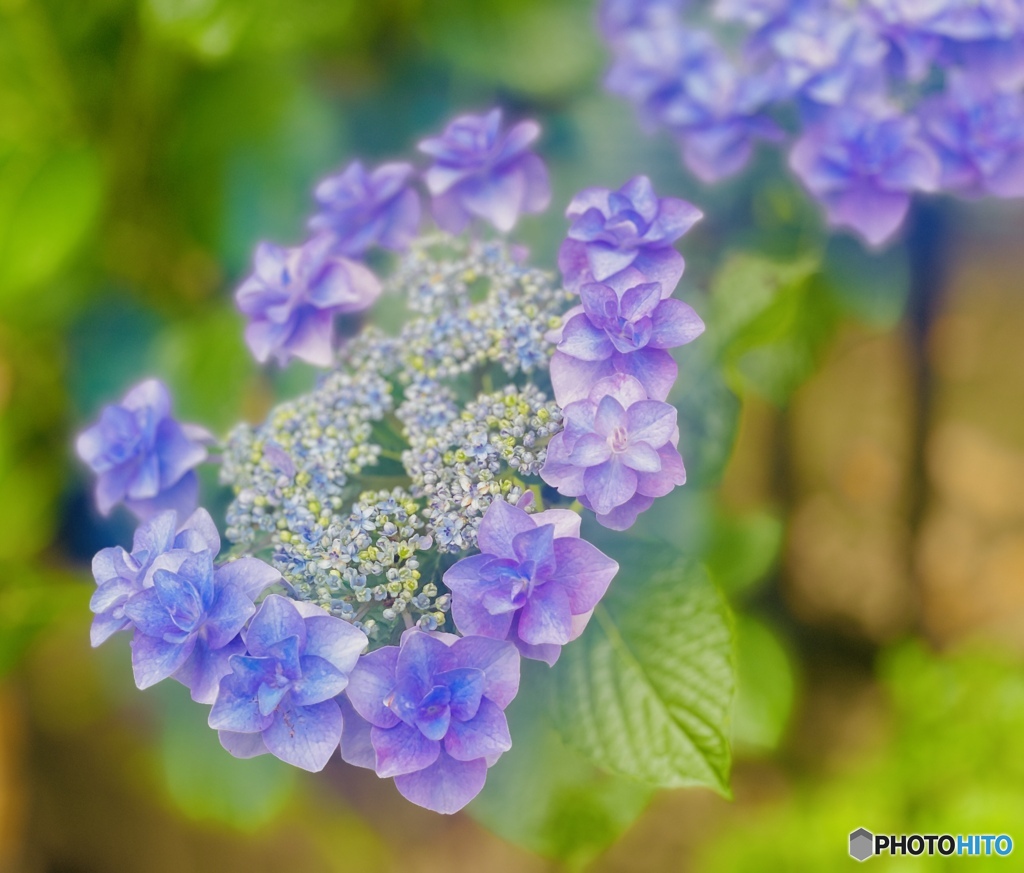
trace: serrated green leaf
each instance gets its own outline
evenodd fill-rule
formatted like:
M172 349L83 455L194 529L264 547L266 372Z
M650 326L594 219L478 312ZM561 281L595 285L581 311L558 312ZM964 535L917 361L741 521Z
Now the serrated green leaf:
M729 718L735 682L729 609L703 569L689 562L656 569L649 561L626 563L581 639L566 647L552 674L554 681L553 709L556 723L566 740L604 769L663 787L706 786L726 795L730 763Z

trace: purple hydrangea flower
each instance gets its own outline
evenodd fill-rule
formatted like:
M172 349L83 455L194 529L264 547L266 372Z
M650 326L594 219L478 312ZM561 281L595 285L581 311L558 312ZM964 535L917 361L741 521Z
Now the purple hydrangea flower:
M97 586L90 601L90 607L95 615L91 630L91 642L94 647L100 645L115 633L132 627L131 619L125 614L124 606L132 596L153 585L153 573L159 557L172 550L191 552L209 551L216 555L220 549L220 539L214 522L205 509L200 508L186 520L179 531L177 527L178 514L173 511L166 511L141 524L135 531L131 553L120 547L106 548L97 553L92 562L92 570Z
M810 192L821 202L831 225L850 227L872 245L880 245L896 232L908 211L912 191L934 191L938 185L940 168L937 158L921 140L914 119L852 108L831 112L824 122L807 130L794 146L790 156L790 165Z
M504 501L493 501L479 524L478 541L480 553L460 560L445 573L444 582L452 591L452 615L461 634L512 640L524 656L555 664L564 645L580 635L618 569L618 564L579 536L581 516L568 510L552 509L532 515Z
M309 222L310 229L317 233L324 232L333 236L335 252L348 257L358 257L375 245L397 251L405 250L416 235L420 220L420 198L409 183L416 170L409 163L386 163L368 173L359 161L354 161L344 171L320 181L314 193L321 210Z
M268 243L259 244L255 253L253 274L236 290L236 301L240 310L250 320L245 332L246 341L257 360L263 364L273 355L282 366L294 356L318 366L329 366L333 358L333 327L335 316L364 310L373 304L381 292L380 280L365 265L333 253L334 237L330 234L320 234L299 247L284 248Z
M677 449L679 435L676 409L669 404L649 399L639 381L630 376L620 374L600 381L593 389L587 399L570 403L563 408L564 430L552 438L541 477L563 495L577 497L585 507L594 510L601 525L623 531L634 523L638 514L651 506L655 498L666 495L677 485L684 485L686 476L682 459Z
M351 676L346 694L354 711L346 718L341 756L353 765L371 768L382 778L394 777L399 792L412 802L439 813L452 814L466 805L483 787L488 767L512 746L504 711L518 691L520 667L519 653L511 643L477 636L459 637L411 629L403 635L400 647L388 646L363 656Z
M683 4L682 0L603 0L599 7L598 22L600 30L607 40L612 41L628 36L632 31L654 29L670 25L674 21Z
M366 635L350 623L333 616L315 605L272 594L265 599L244 633L244 653L230 657L230 674L223 679L209 717L209 725L219 731L222 745L236 757L248 758L269 752L285 762L310 771L321 771L338 747L342 735L343 715L336 697L348 686L350 675L367 643Z
M992 195L999 197L1024 197L1024 97L1019 93L1001 93L977 80L960 79L954 81L946 95L928 102L923 108L921 116L926 139L935 150L941 163L941 182L943 187L969 197Z
M573 198L565 214L572 220L568 234L559 251L558 262L567 286L574 289L586 282L603 282L620 290L622 282L639 274L647 281L660 283L666 296L672 292L682 275L684 264L682 257L672 246L701 216L701 212L687 202L676 198L658 198L647 176L637 176L617 191L600 188L585 189ZM634 273L625 272L632 266Z
M425 172L423 178L433 198L432 211L439 226L450 233L460 233L474 216L485 219L503 233L511 230L521 213L537 213L546 209L550 201L550 186L545 164L528 147L539 136L540 128L535 121L522 121L505 133L501 132L501 111L496 109L484 115L466 115L458 117L447 126L442 136L423 140L419 145L420 150L434 158L435 164Z
M581 286L582 307L569 311L550 369L555 396L560 405L586 398L595 382L618 373L632 375L641 382L650 399L665 400L677 375L677 366L667 350L690 342L703 332L704 324L690 306L676 298L662 298L662 287L657 283L643 283L630 288L620 295L608 285L589 283Z
M97 475L95 495L99 510L106 516L121 501L140 518L146 519L171 508L184 517L196 508L199 482L193 469L207 458L205 443L213 437L199 426L180 423L172 417L170 396L165 386L157 380L148 380L132 388L119 403L104 407L98 422L79 435L76 446L79 455Z
M124 605L124 612L137 629L132 644L132 665L137 686L143 690L170 676L190 688L194 701L213 703L220 679L229 672L228 658L245 650L238 634L255 610L253 601L270 585L280 580L279 572L264 562L252 557L240 558L215 568L212 550L194 552L179 549L166 552L155 560L152 569L152 585L131 596Z

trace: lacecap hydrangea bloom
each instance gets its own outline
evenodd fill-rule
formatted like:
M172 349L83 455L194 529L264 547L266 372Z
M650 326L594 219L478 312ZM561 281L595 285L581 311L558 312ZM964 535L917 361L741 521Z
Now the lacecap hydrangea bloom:
M102 479L102 506L165 496L200 459L215 460L232 498L223 527L231 548L223 559L219 532L205 510L166 511L140 525L131 550L105 548L94 561L94 645L121 631L131 635L136 682L143 688L170 677L188 686L229 753L245 758L268 753L306 770L321 770L333 756L373 769L413 802L441 813L456 812L482 790L488 770L513 743L504 713L519 688L521 656L552 663L580 635L617 574L618 564L580 534L583 513L607 527L624 530L659 497L685 481L675 408L666 402L677 372L670 350L696 339L704 325L691 307L672 296L685 266L674 245L701 214L682 199L659 197L646 177L582 192L568 205L569 232L560 255L563 279L530 265L523 251L501 237L521 215L542 209L549 198L547 170L531 148L541 129L530 120L503 129L499 111L461 117L420 147L435 161L421 171L397 162L370 169L358 163L317 186L311 239L291 248L260 244L255 271L236 292L250 347L259 360L301 358L324 367L314 389L275 406L262 424L237 424L210 457L172 417L164 389L137 389L80 439L80 450ZM393 336L365 324L344 346L335 341L334 319L364 312L379 296L411 313ZM419 227L420 182L433 197L434 220L448 230L474 224L463 237ZM171 474L135 481L150 468Z
M602 0L598 20L613 57L605 87L633 103L645 128L665 128L678 141L685 164L701 180L711 183L740 171L759 141L789 142L789 165L810 194L822 204L829 225L854 232L870 245L880 246L893 237L904 220L912 195L941 190L964 196L1018 197L1024 193L1020 170L1024 156L1020 125L1024 93L1024 8L1018 0L986 2L889 0L843 3L836 0L721 0L681 3L658 0Z

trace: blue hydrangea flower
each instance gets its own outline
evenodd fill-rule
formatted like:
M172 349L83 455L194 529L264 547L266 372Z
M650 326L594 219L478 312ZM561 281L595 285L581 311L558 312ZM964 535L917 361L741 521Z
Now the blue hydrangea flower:
M790 165L807 188L823 205L830 225L849 227L872 245L880 245L895 233L906 215L913 191L933 191L938 187L940 170L938 160L920 139L916 122L893 114L850 107L830 113L824 122L809 129L796 143L790 156Z
M330 234L321 234L299 247L283 248L267 243L260 244L255 253L253 274L236 290L236 301L240 310L250 320L245 332L246 340L256 359L263 364L273 355L281 366L296 357L318 366L328 366L333 359L333 326L336 315L361 311L372 305L382 291L379 280L365 265L334 253L334 237Z
M638 378L650 399L665 400L677 376L677 366L667 350L690 342L703 332L704 324L690 306L678 299L662 297L662 287L657 283L644 283L630 288L620 295L608 285L589 283L581 287L582 306L567 312L557 351L551 360L550 373L556 399L562 405L585 398L597 381L620 372Z
M213 551L170 550L158 558L152 573L152 585L131 596L124 605L124 613L134 624L136 632L132 642L132 665L137 686L143 690L171 676L191 689L193 699L205 703L213 703L220 679L229 672L228 658L245 649L238 635L255 609L253 601L270 585L280 580L278 571L256 558L241 558L215 568Z
M346 693L354 713L346 719L341 756L353 765L371 768L382 778L394 777L399 792L413 803L446 815L462 809L483 788L487 770L512 745L504 710L519 690L520 656L512 643L476 636L460 638L444 634L434 635L414 629L403 634L400 647L390 646L365 654L353 672Z
M145 519L171 508L184 516L195 510L198 496L198 480L193 469L207 458L205 442L213 438L204 429L176 421L171 414L171 398L165 386L157 380L148 380L131 389L118 404L106 406L102 411L99 421L79 435L76 446L79 455L97 475L95 496L99 510L106 516L121 501L140 518Z
M677 14L683 5L683 0L605 0L600 4L598 20L600 29L605 38L612 41L629 36L633 31L658 29L662 25L666 26L675 20Z
M413 166L407 163L386 163L368 173L360 161L354 161L344 171L320 181L314 193L320 210L308 223L312 231L332 234L335 252L348 257L359 257L375 245L397 251L405 250L416 234L420 220L420 198L410 182L415 173Z
M433 198L432 209L436 221L441 228L452 233L460 233L474 217L483 218L503 233L511 230L521 213L543 212L550 201L550 187L547 170L542 160L527 148L539 137L540 127L535 121L522 121L503 134L501 130L501 111L496 109L484 115L463 115L451 122L440 137L424 139L419 145L420 150L431 156L435 162L422 176Z
M100 645L115 633L132 627L131 619L125 614L124 606L132 596L153 585L153 571L160 566L158 558L172 550L191 552L209 551L216 555L220 549L220 539L214 522L205 509L200 508L187 519L179 531L177 526L178 514L173 511L166 511L141 524L135 531L131 553L120 547L105 548L96 554L91 565L97 588L90 601L90 607L95 615L91 630L91 642L94 647Z
M576 288L587 282L602 282L623 291L626 280L635 285L642 281L659 282L665 294L670 294L678 283L684 268L683 258L672 246L701 216L701 212L689 203L678 198L658 198L647 176L637 176L617 191L601 188L584 189L572 199L566 213L571 222L568 234L559 251L558 260L567 287Z
M1000 197L1024 197L1024 97L1019 93L1002 93L976 79L955 80L947 94L928 102L922 109L921 115L925 137L941 161L941 186L969 198L990 195Z
M620 531L633 525L638 514L651 506L654 499L670 492L675 486L684 484L686 476L682 459L677 449L679 435L676 408L661 401L649 400L640 382L631 376L620 374L600 381L593 389L587 399L570 403L563 408L564 430L551 439L541 478L564 495L578 498L583 505L596 513L600 524Z
M573 511L553 509L531 514L502 500L491 503L478 528L478 554L462 559L446 571L443 582L452 590L452 614L460 633L514 641L522 655L555 664L563 646L580 635L618 570L618 564L579 536L581 517Z
M269 752L287 763L311 771L321 771L337 748L341 739L343 716L336 698L348 686L350 675L367 643L367 636L350 623L330 615L317 606L272 594L265 599L244 634L244 654L235 654L229 660L231 672L222 681L208 720L211 727L219 731L222 745L235 756L246 758Z

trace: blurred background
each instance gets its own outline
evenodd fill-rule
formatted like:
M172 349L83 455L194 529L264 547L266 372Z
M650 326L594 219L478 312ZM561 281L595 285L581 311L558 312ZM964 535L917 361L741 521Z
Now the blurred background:
M847 869L846 834L861 825L877 833L1007 833L1024 842L1024 332L1022 209L1014 204L918 202L902 242L874 257L846 238L829 238L776 155L765 153L737 180L710 190L688 178L669 139L642 134L626 107L600 90L606 58L584 0L0 0L0 870L55 873L136 870L461 871L735 871ZM680 243L689 265L680 293L706 318L708 333L678 354L683 374L676 393L690 482L643 517L647 535L703 561L735 610L739 689L734 716L733 800L702 790L659 791L571 768L543 786L517 775L515 760L495 768L487 792L465 813L446 819L405 804L389 784L336 762L315 777L266 758L242 762L227 757L182 687L134 690L125 640L89 649L90 556L101 547L130 541L129 517L98 518L72 447L74 433L139 379L157 374L171 386L181 418L221 432L309 383L309 371L261 372L249 358L230 296L258 239L300 242L315 180L358 156L371 162L404 155L454 113L498 106L541 121L554 188L553 209L516 230L538 264L551 267L566 226L561 213L573 192L587 185L616 187L642 171L662 194L689 197L708 217ZM878 869L944 869L937 859L873 859ZM226 499L209 479L207 503L215 515Z

